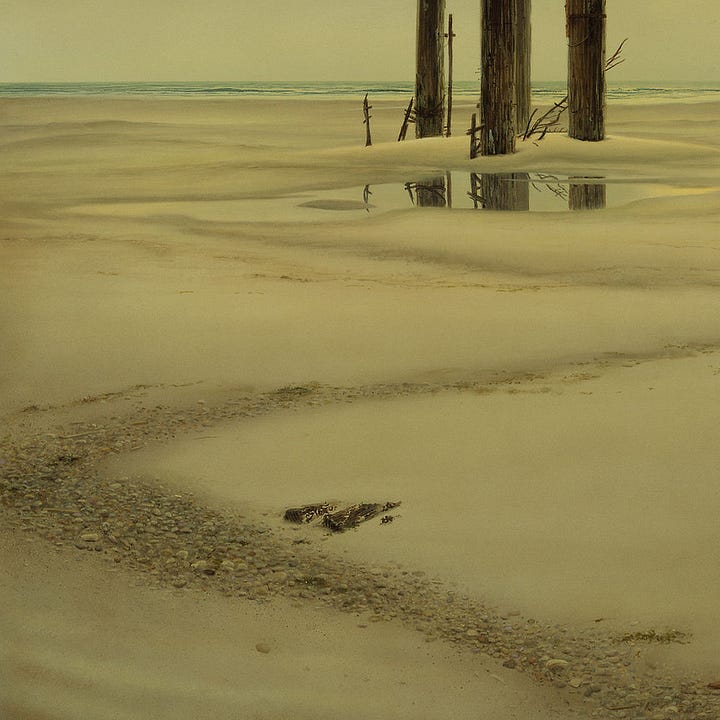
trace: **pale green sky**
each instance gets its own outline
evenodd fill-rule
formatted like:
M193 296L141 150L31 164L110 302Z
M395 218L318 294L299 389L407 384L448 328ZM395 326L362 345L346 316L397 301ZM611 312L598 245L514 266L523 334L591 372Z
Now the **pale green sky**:
M414 76L415 0L188 0L0 0L0 82L111 80L411 80ZM688 80L720 81L720 2L716 0L607 0L609 50L629 35L625 64L613 71L612 79L683 81ZM566 49L563 0L533 0L533 78L539 81L565 78ZM447 11L453 13L456 32L456 78L472 80L479 61L479 0L447 0Z

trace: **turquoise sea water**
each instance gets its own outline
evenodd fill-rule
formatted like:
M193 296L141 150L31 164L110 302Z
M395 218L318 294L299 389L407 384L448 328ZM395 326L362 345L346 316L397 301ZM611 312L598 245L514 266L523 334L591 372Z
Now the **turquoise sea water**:
M244 82L115 82L111 83L89 82L65 83L0 83L0 97L91 95L137 96L153 95L160 96L216 96L220 97L251 96L307 97L354 96L368 94L372 97L411 96L414 91L413 82ZM624 82L608 83L608 100L675 100L720 99L720 82L665 83L659 82ZM533 84L533 95L537 101L555 100L565 96L565 82L539 82ZM461 81L454 84L455 97L476 97L479 93L479 81Z

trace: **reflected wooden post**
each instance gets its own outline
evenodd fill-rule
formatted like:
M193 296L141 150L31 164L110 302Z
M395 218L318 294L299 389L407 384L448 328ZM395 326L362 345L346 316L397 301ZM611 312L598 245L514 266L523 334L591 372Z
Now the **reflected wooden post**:
M483 201L483 208L489 210L512 211L529 211L529 175L525 173L498 173L496 174L482 174L480 182L480 195Z
M516 98L515 129L517 134L522 133L528 125L531 103L531 0L514 0L516 7L515 40L515 76Z
M418 0L417 22L416 69L416 92L415 97L416 119L416 138L443 136L444 124L445 83L444 76L444 28L445 0Z
M591 141L603 141L605 134L605 43L606 29L605 0L567 0L566 7L568 46L568 90L569 136L576 139Z
M495 155L515 152L515 27L516 6L514 0L481 0L482 19L481 24L481 121L480 143L482 155Z
M592 183L582 182L589 178L570 177L568 200L570 210L587 210L604 209L606 206L606 187L605 183Z
M480 186L480 181L479 177L477 173L470 173L470 181L471 189L469 193L468 193L473 202L474 209L478 209L481 203L480 192L479 188Z
M447 205L446 194L446 180L445 176L438 176L420 181L416 183L415 190L416 202L419 207L444 207Z

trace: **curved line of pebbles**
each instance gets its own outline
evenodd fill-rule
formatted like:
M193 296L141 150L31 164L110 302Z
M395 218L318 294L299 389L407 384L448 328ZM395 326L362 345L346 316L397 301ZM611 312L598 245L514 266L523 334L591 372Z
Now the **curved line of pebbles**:
M503 615L476 599L460 596L420 571L362 567L287 541L266 526L200 505L191 495L138 481L103 483L96 477L95 466L109 454L118 454L231 419L251 418L277 411L371 398L396 397L468 389L468 385L403 384L344 388L320 386L287 387L271 393L241 396L213 407L201 404L179 410L163 406L139 409L131 416L49 433L31 434L21 416L0 441L0 512L4 525L36 534L58 545L102 553L111 561L138 572L159 584L179 589L200 588L259 602L277 596L324 603L339 610L368 614L370 621L399 621L432 639L443 638L469 650L501 660L504 666L527 673L538 682L555 686L592 717L638 720L717 720L720 716L720 694L695 678L678 678L638 667L637 648L599 630L579 631L514 615Z

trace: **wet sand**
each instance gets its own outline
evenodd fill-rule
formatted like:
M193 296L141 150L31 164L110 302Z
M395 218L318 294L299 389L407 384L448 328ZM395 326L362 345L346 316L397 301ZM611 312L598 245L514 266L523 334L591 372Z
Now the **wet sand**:
M717 105L611 106L609 142L590 146L554 136L509 158L466 160L466 138L391 143L402 102L376 102L376 147L361 148L362 120L351 102L57 99L3 101L1 201L5 222L0 283L6 361L1 374L3 411L2 541L12 571L1 592L6 607L2 704L11 717L112 717L170 716L180 677L185 717L229 717L241 710L264 717L331 717L339 695L310 692L300 666L312 652L309 675L359 703L356 716L477 717L480 696L490 717L717 717L717 633L717 493L713 484L719 358ZM450 168L468 172L539 172L661 182L657 196L594 212L500 213L432 208L349 210L344 189L434 177ZM284 507L327 499L345 502L403 500L392 523L371 522L338 537L311 526L294 531L280 520ZM246 666L246 671L218 679L211 668ZM60 655L63 637L74 637L72 662ZM111 681L112 667L148 668ZM318 627L338 630L325 645ZM73 628L98 627L94 638ZM221 524L225 541L210 540Z

